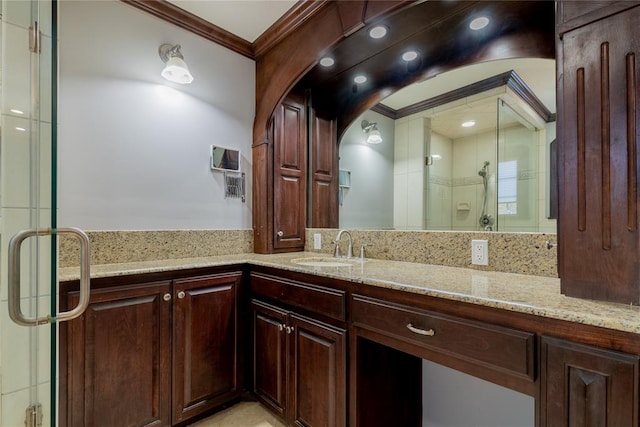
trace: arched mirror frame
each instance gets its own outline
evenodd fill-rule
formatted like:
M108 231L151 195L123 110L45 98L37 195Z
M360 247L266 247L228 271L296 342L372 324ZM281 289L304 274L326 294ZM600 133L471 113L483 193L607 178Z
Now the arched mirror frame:
M526 2L530 9L514 2L382 2L381 1L328 2L318 7L314 15L265 54L257 57L256 116L254 124L253 165L254 238L256 252L271 252L273 247L273 165L271 161L273 148L269 140L269 125L276 107L294 87L305 90L308 96L310 115L333 123L331 141L337 141L348 125L362 113L396 90L439 73L465 65L497 59L526 57L555 58L554 2ZM420 66L414 69L397 70L397 62L391 58L399 55L400 43L412 43L429 47ZM499 24L491 35L483 38L465 32L469 19L489 12ZM368 31L375 24L382 24L392 29L401 28L397 37L367 49ZM341 64L330 74L318 66L319 58L330 52ZM371 77L368 85L356 86L349 80L361 68L369 69ZM312 206L318 217L338 218L333 212L317 212L323 209L337 209L337 202L319 203ZM337 219L334 224L324 224L320 226L337 227ZM309 226L319 226L311 220Z

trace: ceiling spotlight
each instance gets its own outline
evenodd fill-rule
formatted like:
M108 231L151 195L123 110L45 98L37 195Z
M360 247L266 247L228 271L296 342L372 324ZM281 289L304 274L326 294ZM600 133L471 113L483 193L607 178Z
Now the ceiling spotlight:
M418 53L415 51L408 51L404 53L403 52L402 58L404 61L409 62L414 60L418 57Z
M367 134L366 142L370 144L378 144L383 142L383 140L380 132L377 128L377 122L368 122L367 120L363 120L361 123L362 130Z
M387 27L386 27L382 25L377 25L379 26L372 27L369 31L369 36L374 39L379 39L385 37L388 31Z
M363 75L359 75L355 77L354 80L355 83L360 84L364 83L367 81L367 77Z
M464 122L463 122L461 126L467 128L475 126L476 122L472 120Z
M473 19L469 25L469 28L473 30L479 30L484 28L488 25L490 21L489 18L483 16Z
M159 49L159 54L161 58L166 64L166 65L161 74L166 80L181 84L190 84L194 79L189 70L183 56L180 51L181 47L178 45L162 44Z
M333 58L329 57L322 57L319 62L321 66L326 67L330 67L334 65L335 64L335 60Z

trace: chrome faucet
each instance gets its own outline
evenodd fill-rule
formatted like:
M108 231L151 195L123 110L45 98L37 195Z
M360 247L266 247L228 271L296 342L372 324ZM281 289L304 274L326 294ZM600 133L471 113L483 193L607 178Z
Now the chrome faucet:
M343 233L348 236L348 245L347 249L346 258L353 258L352 236L349 231L345 230L340 230L337 235L335 242L335 246L334 257L338 258L341 257L340 248L339 243L340 245L341 238Z

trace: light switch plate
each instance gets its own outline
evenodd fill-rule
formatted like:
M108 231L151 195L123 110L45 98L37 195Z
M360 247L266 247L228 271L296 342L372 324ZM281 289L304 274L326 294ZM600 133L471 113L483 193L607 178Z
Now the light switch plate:
M322 245L321 234L315 232L314 237L313 249L317 250L321 249Z

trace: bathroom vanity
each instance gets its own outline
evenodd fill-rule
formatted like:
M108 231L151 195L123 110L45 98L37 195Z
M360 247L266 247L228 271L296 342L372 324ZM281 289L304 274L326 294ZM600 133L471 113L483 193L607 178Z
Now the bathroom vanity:
M422 421L421 360L427 359L535 398L537 426L588 425L587 419L598 425L637 426L639 401L640 313L637 307L562 297L557 279L392 261L344 261L327 267L318 261L318 254L296 253L272 255L243 255L95 267L90 309L80 318L62 327L61 355L62 425L103 425L115 411L131 425L179 425L209 414L221 405L236 401L246 389L291 425L326 426L420 426ZM63 271L65 301L72 301L78 284L72 268Z

